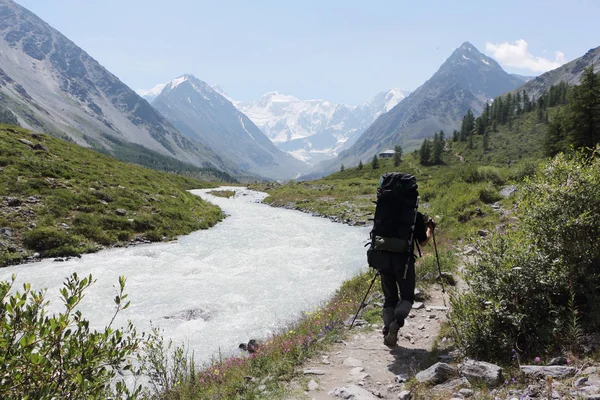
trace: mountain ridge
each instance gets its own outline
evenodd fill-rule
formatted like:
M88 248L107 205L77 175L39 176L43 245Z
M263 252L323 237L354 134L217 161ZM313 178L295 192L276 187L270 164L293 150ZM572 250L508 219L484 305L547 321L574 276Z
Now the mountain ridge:
M433 76L388 112L380 116L361 136L352 147L344 151L335 159L316 166L307 177L321 176L339 169L342 164L348 166L357 164L360 160L367 161L380 151L400 145L406 150L415 149L423 138L441 130L450 131L460 128L460 121L469 108L479 115L485 102L501 94L512 90L521 85L522 81L504 71L496 61L480 52L470 42L464 42L445 61Z
M218 154L236 164L244 172L274 179L287 179L295 177L307 169L306 165L277 148L249 118L241 112L226 98L208 84L189 74L178 77L166 84L159 95L153 100L152 105L156 109L186 136L206 144Z
M164 155L198 166L209 166L234 172L232 168L224 163L208 148L183 136L144 100L77 45L34 14L11 0L0 0L0 101L17 119L19 125L33 130L48 132L56 136L68 139L82 146L111 150L111 138L140 145Z

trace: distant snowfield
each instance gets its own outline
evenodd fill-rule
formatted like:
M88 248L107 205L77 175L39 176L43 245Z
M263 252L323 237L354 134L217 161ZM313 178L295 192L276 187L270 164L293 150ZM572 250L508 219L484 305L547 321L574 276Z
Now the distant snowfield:
M47 298L51 301L51 310L55 311L61 308L58 292L65 278L75 271L82 277L92 273L97 282L89 289L80 309L96 329L109 323L114 310L113 298L120 274L127 277L126 289L132 306L122 313L115 323L122 326L129 318L140 331L149 331L151 324L164 330L165 338L188 345L198 361L205 361L221 352L225 354L238 352L237 345L251 338L259 339L277 331L288 322L327 300L344 281L359 272L367 264L363 245L368 238L368 229L347 226L299 212L275 208L257 203L267 195L239 188L230 188L236 191L236 198L228 199L208 195L209 190L196 190L192 192L220 206L229 217L211 229L194 232L173 242L107 250L65 262L45 261L0 269L0 279L8 280L13 273L17 275L16 289L22 289L22 283L29 281L34 289L48 288Z

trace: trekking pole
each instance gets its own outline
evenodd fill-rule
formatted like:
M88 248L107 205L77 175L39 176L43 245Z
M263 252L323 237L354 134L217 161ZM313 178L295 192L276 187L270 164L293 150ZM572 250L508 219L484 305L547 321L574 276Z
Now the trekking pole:
M442 291L445 295L445 287L441 269L437 247L435 236L435 228L430 232L432 233L433 241L436 257L438 267L439 275L442 286Z
M357 317L359 313L362 308L365 301L377 277L378 277L380 273L378 270L375 276L372 280L370 285L362 301L359 305L359 307L355 315L349 328L351 330Z

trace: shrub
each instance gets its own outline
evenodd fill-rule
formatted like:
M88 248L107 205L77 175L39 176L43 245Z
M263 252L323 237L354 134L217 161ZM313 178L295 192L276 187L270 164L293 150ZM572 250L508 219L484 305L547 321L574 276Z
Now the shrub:
M46 253L52 250L76 246L79 244L79 237L70 234L54 227L39 227L24 233L23 236L23 241L26 247L41 253Z
M123 371L132 370L131 357L141 344L141 338L130 323L126 329L113 329L110 324L100 332L90 330L88 321L77 308L87 288L94 282L92 276L82 279L74 274L66 280L61 292L64 312L50 314L47 309L48 303L44 298L45 291L32 291L29 284L24 284L23 291L10 294L15 280L0 282L0 351L2 355L2 383L0 387L0 398L7 399L77 399L136 398L142 389L139 387L130 392L122 379L116 379ZM116 305L115 316L129 305L124 294L125 278L121 277L119 281L120 287L114 300Z
M597 239L600 234L600 160L577 155L570 158L560 155L543 166L531 180L527 180L520 193L518 215L520 220L513 230L504 235L494 234L481 243L481 255L475 264L468 266L466 277L472 290L452 297L451 322L458 347L470 356L497 359L509 356L512 349L517 349L527 355L532 355L566 346L576 349L581 334L597 332L600 327L600 253L600 243Z

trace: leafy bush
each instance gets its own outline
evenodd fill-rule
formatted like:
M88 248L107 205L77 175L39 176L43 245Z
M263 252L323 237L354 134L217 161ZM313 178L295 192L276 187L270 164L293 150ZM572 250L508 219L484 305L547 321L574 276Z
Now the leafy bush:
M566 346L575 351L582 334L600 330L600 241L600 158L587 158L581 154L571 157L561 155L544 165L531 180L527 180L520 193L518 214L520 221L513 230L504 235L495 234L481 244L481 255L476 263L468 267L466 278L472 290L452 297L451 320L457 345L467 354L476 357L503 359L515 348L528 356Z
M141 390L141 386L130 391L122 379L115 380L123 371L132 370L131 357L141 344L142 336L138 335L130 323L126 329L113 329L110 324L102 331L90 331L89 323L77 309L86 289L94 282L91 275L83 280L74 274L67 278L61 291L64 312L49 314L47 309L48 303L44 297L45 291L32 291L29 284L24 284L24 291L10 294L15 278L10 282L6 281L0 282L0 348L2 368L0 390L0 398L7 399L123 399L135 399ZM125 277L120 277L119 282L120 287L114 300L116 305L114 317L129 306L124 293Z
M51 250L58 250L62 248L68 248L77 246L79 244L80 238L54 227L39 227L23 233L23 239L24 245L28 248L44 254Z

